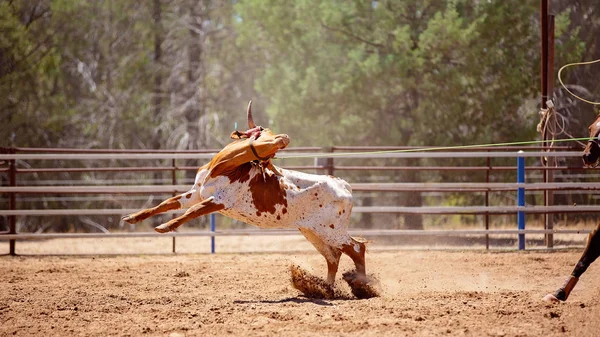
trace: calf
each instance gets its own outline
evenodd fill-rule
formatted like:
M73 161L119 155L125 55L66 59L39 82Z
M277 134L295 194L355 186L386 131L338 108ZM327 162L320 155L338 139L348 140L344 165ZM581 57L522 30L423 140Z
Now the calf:
M183 208L188 208L184 214L156 227L155 230L162 233L174 230L189 220L214 212L263 228L297 228L314 246L324 257L327 263L327 277L326 284L333 287L340 259L342 253L348 255L354 262L356 269L356 279L366 280L365 255L366 247L364 241L353 238L347 232L352 206L352 197L350 184L341 179L330 176L308 174L277 167L271 163L271 158L280 150L285 148L291 142L287 134L273 134L271 130L256 125L253 121L250 102L247 109L248 124L250 129L243 132L235 131L230 135L234 140L214 156L210 162L199 168L193 186L189 191L166 200L154 207L123 217L124 221L133 224L165 211Z

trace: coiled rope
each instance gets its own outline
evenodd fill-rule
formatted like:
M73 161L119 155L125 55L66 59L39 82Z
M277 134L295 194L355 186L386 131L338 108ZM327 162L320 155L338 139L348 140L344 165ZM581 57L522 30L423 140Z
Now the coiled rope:
M598 60L582 62L578 62L567 64L561 67L558 72L558 78L560 83L567 92L578 99L589 104L596 105L600 105L600 102L591 101L583 98L570 91L564 83L561 77L561 75L562 71L568 67L582 65L587 65L596 63L600 62L600 59L596 59Z

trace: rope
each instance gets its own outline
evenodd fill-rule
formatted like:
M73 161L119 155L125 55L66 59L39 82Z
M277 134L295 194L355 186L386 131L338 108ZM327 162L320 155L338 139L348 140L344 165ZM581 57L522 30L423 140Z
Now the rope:
M543 140L550 139L552 142L549 148L552 148L554 141L559 135L563 134L572 139L573 139L572 135L566 130L567 118L556 110L552 100L548 100L547 102L548 109L540 109L539 113L541 118L540 122L537 126L537 131L541 133ZM600 58L598 60L586 62L579 62L567 64L561 67L558 72L558 79L563 88L571 95L584 102L594 105L600 104L600 102L595 102L587 100L575 94L570 90L567 87L564 83L561 76L562 71L568 67L578 65L586 65L600 62ZM543 157L541 159L543 166L547 165L547 158ZM583 146L584 144L578 141L579 144Z
M537 126L537 131L541 133L542 137L542 140L547 140L554 141L557 138L555 133L556 125L558 122L554 108L553 100L548 100L546 104L547 104L548 108L544 109L545 108L540 109L539 113L541 117L540 123ZM540 159L543 166L548 166L548 157L542 157ZM548 153L553 147L554 143L552 142L550 145L550 149L548 149ZM554 123L550 123L550 119L554 119ZM552 137L548 137L549 134Z
M447 150L478 148L480 148L520 145L530 145L544 143L566 142L571 141L585 141L589 140L589 136L584 138L571 138L563 139L545 140L523 141L516 142L494 143L471 145L448 146L444 147L438 147L420 148L410 149L388 150L361 152L350 152L353 154L367 155L374 154L399 153L416 152ZM349 153L330 153L328 154L316 154L292 156L286 156L285 159L294 158L329 158L347 155ZM274 159L281 159L276 157Z
M580 97L569 90L563 82L561 76L561 72L566 68L571 66L580 65L587 65L596 63L600 62L600 59L596 59L598 60L583 62L579 62L567 64L561 67L558 72L558 78L560 83L567 92L578 99L584 102L594 105L600 105L600 102L596 102L587 100L581 97Z

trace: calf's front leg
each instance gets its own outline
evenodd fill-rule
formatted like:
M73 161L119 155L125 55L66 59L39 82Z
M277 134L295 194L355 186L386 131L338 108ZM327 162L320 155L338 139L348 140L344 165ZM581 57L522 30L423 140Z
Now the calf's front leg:
M142 210L136 213L128 215L123 217L122 220L131 224L134 224L144 220L152 216L172 210L178 209L182 207L181 202L179 201L182 197L182 195L178 195L164 201L158 205L152 208Z
M174 230L186 222L192 219L224 209L224 205L213 202L214 197L211 196L210 198L206 199L199 203L191 207L182 215L165 223L155 227L155 231L162 233L165 233Z

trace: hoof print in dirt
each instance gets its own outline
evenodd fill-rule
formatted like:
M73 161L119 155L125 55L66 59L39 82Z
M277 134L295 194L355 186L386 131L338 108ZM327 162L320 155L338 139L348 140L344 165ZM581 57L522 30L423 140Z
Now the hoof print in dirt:
M354 271L345 272L343 275L343 279L347 282L351 289L353 295L360 299L366 299L380 296L379 285L376 279L368 276L367 277L359 275Z
M294 265L290 265L291 277L292 286L309 298L320 299L332 299L336 297L336 293L333 287L320 278L312 275L298 266Z

